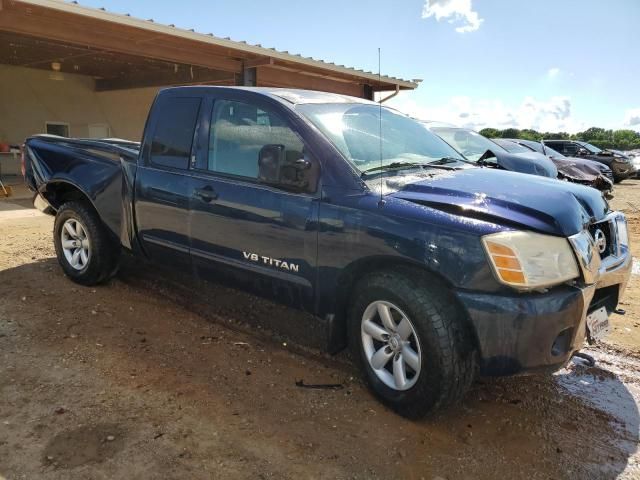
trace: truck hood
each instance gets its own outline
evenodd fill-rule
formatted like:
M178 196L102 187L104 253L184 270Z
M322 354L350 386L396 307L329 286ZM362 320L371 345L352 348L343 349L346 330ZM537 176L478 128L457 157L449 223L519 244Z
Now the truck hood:
M594 180L601 174L601 170L591 161L568 157L562 158L552 157L552 160L558 169L559 173L567 177L578 180Z
M429 170L418 173L400 173L382 178L383 194L393 198L401 199L457 215L491 222L519 229L533 230L553 235L566 237L577 233L593 222L603 219L608 211L608 205L598 190L580 185L541 177L498 170L482 169L467 169L463 170ZM379 178L369 185L379 190L381 184Z

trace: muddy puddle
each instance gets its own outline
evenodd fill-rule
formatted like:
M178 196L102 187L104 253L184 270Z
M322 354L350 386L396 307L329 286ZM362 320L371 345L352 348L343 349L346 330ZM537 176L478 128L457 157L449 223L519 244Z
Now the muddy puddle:
M628 456L627 464L624 478L640 478L640 458L638 454L638 445L640 437L640 418L639 414L640 396L640 359L622 351L604 346L596 346L583 349L583 352L593 357L596 363L592 367L584 359L574 358L567 367L554 375L557 384L561 393L579 399L587 405L609 417L610 424L618 433L615 446L625 452Z

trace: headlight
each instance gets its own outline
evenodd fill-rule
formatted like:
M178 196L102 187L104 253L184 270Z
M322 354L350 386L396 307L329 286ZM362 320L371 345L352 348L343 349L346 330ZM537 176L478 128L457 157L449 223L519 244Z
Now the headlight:
M578 266L572 248L566 238L521 231L511 231L487 235L482 240L496 276L503 283L516 288L524 290L547 287L577 278L579 274Z
M620 245L627 247L629 246L629 240L626 219L624 215L620 213L616 217L616 224L618 241Z

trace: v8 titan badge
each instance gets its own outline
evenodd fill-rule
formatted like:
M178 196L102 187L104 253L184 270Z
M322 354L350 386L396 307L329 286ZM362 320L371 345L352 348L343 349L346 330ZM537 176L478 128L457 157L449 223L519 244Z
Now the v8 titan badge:
M601 307L587 315L586 323L589 331L589 335L592 340L600 340L606 336L610 329L610 325L607 311L605 307Z

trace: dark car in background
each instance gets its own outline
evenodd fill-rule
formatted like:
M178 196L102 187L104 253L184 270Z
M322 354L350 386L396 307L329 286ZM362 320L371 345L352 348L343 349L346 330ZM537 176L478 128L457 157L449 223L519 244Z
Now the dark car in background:
M497 138L493 140L512 153L534 151L542 154L548 157L556 166L559 172L558 177L560 179L593 187L607 194L612 194L614 180L611 169L605 165L594 161L577 158L566 157L558 152L549 147L545 147L542 143L534 141L522 139L513 139Z
M576 157L596 161L604 164L611 168L615 182L617 183L627 178L635 176L636 171L632 161L628 156L608 150L603 150L586 142L572 140L552 139L546 139L541 142L546 146L550 147L568 157Z
M505 170L553 178L557 178L558 172L555 164L543 155L536 152L527 151L513 154L493 141L470 129L434 122L423 122L431 132L436 134L472 162L480 166L494 166Z

